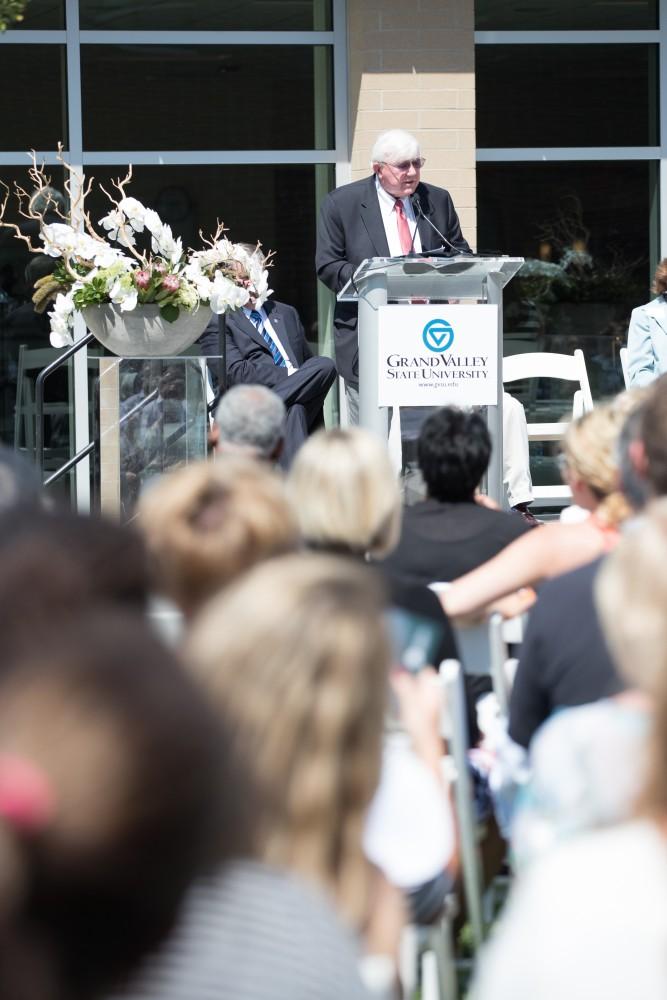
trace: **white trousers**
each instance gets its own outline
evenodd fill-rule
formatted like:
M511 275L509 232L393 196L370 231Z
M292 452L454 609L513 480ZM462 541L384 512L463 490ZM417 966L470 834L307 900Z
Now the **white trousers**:
M519 400L503 391L503 482L509 507L524 503L530 503L533 499L532 482L530 473L528 431L524 407ZM398 474L402 467L402 449L400 409L395 406L392 410L388 444L391 457ZM424 408L424 420L430 412L430 408Z
M503 481L510 507L523 503L530 503L533 499L532 483L529 462L529 446L527 424L524 407L516 398L504 391L503 396Z

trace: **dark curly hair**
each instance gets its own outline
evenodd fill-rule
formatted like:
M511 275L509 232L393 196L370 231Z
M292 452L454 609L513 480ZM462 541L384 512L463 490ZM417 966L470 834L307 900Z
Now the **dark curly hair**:
M472 500L475 490L488 466L491 453L491 439L483 418L477 413L445 406L431 414L423 424L417 447L418 463L426 484L429 496L443 502L459 502Z

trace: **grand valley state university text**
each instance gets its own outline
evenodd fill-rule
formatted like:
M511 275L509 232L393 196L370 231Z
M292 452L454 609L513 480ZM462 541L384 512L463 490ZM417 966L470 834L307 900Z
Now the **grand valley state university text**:
M389 354L386 360L387 370L386 374L388 379L402 379L423 380L436 379L440 380L469 379L486 379L488 375L487 365L488 357L480 356L433 355L426 357L408 357L395 354Z

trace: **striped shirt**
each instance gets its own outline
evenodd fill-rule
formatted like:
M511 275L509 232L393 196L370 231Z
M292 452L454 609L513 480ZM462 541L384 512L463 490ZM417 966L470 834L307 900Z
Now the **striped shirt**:
M371 995L362 984L358 970L358 953L354 935L341 924L331 903L317 890L293 875L251 860L230 864L219 877L197 886L189 895L179 926L160 952L146 964L140 974L122 995L123 1000L370 1000Z

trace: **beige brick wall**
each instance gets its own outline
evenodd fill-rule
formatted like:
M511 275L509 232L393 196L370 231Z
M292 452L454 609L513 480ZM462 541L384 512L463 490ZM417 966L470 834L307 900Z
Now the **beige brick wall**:
M422 172L422 180L448 189L454 199L464 234L472 247L476 246L475 110L474 51L474 0L348 0L349 100L352 180L369 174L370 150L379 132L389 128L404 128L417 135L427 162Z
M100 481L101 485L100 502L103 513L111 517L118 517L120 513L120 444L119 421L120 414L119 403L119 364L116 359L106 358L100 360Z

